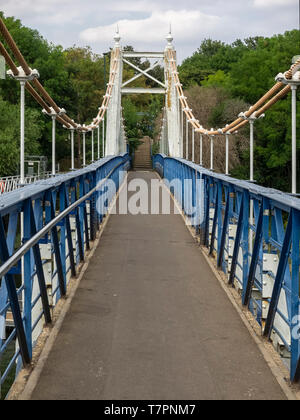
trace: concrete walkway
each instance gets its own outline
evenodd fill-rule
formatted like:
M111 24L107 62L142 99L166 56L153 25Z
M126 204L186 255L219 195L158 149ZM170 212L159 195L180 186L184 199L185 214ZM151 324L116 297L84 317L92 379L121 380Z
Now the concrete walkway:
M76 399L129 400L144 399L148 400L261 399L285 399L284 395L257 347L189 233L180 215L136 216L113 215L110 219L95 255L80 286L33 395L33 400L72 400ZM137 173L130 173L129 178L142 177L148 181L157 175L153 173Z

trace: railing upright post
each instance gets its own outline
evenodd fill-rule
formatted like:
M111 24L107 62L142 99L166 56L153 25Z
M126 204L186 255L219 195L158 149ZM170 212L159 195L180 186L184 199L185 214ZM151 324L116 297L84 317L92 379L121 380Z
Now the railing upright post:
M210 140L210 146L211 144L210 151L211 151L210 154L211 155L210 160L210 170L213 171L214 171L214 135L209 135L209 131L208 133ZM211 131L214 131L212 128Z
M12 78L20 82L20 89L21 87L20 95L20 185L23 186L25 182L25 87L27 82L35 79L39 78L39 74L37 70L29 69L29 74L25 72L23 68L19 66L17 75L11 70L7 70L7 75Z
M99 161L100 159L100 127L98 124L97 129L97 157Z
M49 110L43 109L43 113L51 117L52 121L52 177L56 176L56 120L57 116L60 116L66 114L66 113L65 109L59 109L59 113L56 112L53 108L49 108Z
M250 128L250 182L254 182L254 120L252 119L249 120Z
M56 117L54 114L52 117L52 176L55 176L56 174Z
M299 65L298 67L298 71L294 72L288 80L287 74L280 73L276 78L276 81L290 86L292 93L292 194L297 196L297 90L300 83L299 74Z
M94 153L94 128L91 129L92 137L92 162L93 164L95 160Z
M105 117L104 115L102 122L102 150L103 156L104 158L106 154L105 152L105 148L106 144L105 139Z
M86 133L87 132L83 131L83 167L86 167Z
M211 147L211 159L210 170L213 171L214 169L214 145L213 138L211 135L210 139Z
M20 184L24 186L25 180L25 86L26 82L21 80L20 84L21 88L21 106L20 127L21 135L20 133L21 138L20 143Z
M194 164L195 160L195 130L193 126L192 128L192 161Z
M226 175L229 175L229 135L230 134L226 133Z
M186 160L189 160L189 121L187 117L186 118Z
M181 105L181 157L184 158L184 150L183 146L184 148L183 142L184 144L184 113L182 103Z
M201 132L200 137L200 166L203 166L203 135Z
M239 117L244 119L248 121L250 126L250 182L255 182L254 177L254 125L257 120L265 117L265 114L262 114L257 117L256 118L256 113L254 113L249 117L245 115L247 114L243 112L239 114Z
M292 93L292 194L295 195L297 194L297 93L298 85L294 84L291 85Z
M74 171L75 169L75 161L74 144L74 130L72 127L71 132L71 170Z

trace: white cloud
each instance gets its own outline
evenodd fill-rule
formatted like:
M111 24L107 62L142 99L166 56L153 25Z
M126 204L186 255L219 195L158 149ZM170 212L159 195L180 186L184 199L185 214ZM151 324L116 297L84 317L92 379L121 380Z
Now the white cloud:
M26 20L30 20L32 22L45 25L59 25L71 22L75 20L81 16L81 9L74 7L74 1L70 0L50 0L52 1L44 0L0 0L0 9L3 10L6 16L14 16L17 18L21 17Z
M210 32L218 27L221 22L221 18L213 15L206 15L197 10L180 10L178 11L170 10L163 12L154 11L149 17L144 19L120 20L112 25L100 26L87 29L81 32L80 37L83 41L96 43L97 42L110 41L115 31L117 25L119 26L121 35L123 38L123 43L136 43L151 44L159 42L163 43L167 34L170 22L172 24L173 32L176 38L183 42L197 38L200 33Z
M155 10L162 9L164 8L164 3L158 3L154 1L140 0L118 0L114 0L112 3L106 6L107 7L112 11L119 12L151 12Z
M296 0L254 0L254 6L258 8L273 8L279 6L289 6L295 4L296 6Z
M14 15L19 16L24 14L22 13L43 14L53 12L61 7L61 0L51 0L51 2L44 0L0 0L0 6L2 10L4 10L7 15ZM65 3L71 4L71 0L65 0Z
M132 45L137 49L162 50L166 43L165 38L171 21L173 28L174 44L181 59L193 53L200 45L201 41L205 38L217 39L226 42L231 42L238 38L244 38L257 35L268 36L296 28L298 24L298 0L220 0L145 0L0 0L0 9L8 16L14 16L22 21L24 25L38 30L49 41L62 45L67 48L75 44L82 46L89 44L97 53L102 53L113 45L113 38L117 24L119 24L122 38L122 45Z

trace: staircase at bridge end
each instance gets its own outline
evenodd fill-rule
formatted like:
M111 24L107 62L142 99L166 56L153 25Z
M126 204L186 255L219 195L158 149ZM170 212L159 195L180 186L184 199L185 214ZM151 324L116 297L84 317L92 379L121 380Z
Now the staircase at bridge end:
M139 141L141 142L141 143L135 152L133 162L133 166L135 170L151 170L152 168L151 146L151 141L150 137L145 137Z

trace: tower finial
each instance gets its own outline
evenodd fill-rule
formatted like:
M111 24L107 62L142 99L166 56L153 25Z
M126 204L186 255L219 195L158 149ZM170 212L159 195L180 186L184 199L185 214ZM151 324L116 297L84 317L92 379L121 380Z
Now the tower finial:
M166 39L167 39L168 45L170 47L172 47L172 42L174 38L173 39L172 32L172 25L170 22L169 29L169 33Z
M116 46L120 46L120 42L121 38L120 35L119 26L117 23L116 32L116 33L114 37L115 42Z

